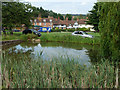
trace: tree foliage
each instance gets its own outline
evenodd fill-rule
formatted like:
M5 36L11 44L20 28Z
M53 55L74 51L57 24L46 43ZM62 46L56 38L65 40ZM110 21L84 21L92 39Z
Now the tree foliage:
M2 5L2 20L3 28L4 26L9 28L11 31L12 27L15 27L16 25L19 26L23 24L27 25L25 26L30 26L31 25L30 20L32 16L32 7L29 3L27 4L22 3L18 2L3 2Z
M72 20L72 15L70 14L66 14L65 19L68 18L68 20Z
M99 24L99 16L98 9L98 5L102 5L99 3L95 3L95 5L94 5L92 10L88 12L90 12L88 15L89 22L88 20L87 23L88 24L95 26L93 27L95 30L95 31L99 32L98 26Z
M120 2L110 2L108 3L102 3L102 6L99 6L100 10L100 18L99 27L101 35L101 48L103 57L108 59L111 60L117 61L120 60Z
M59 14L58 13L58 17L62 20L64 20L64 19L63 15Z

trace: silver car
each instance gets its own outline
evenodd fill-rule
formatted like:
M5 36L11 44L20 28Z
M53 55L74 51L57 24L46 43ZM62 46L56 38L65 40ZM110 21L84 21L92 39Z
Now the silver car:
M84 37L93 38L93 36L86 33L87 32L81 31L75 31L71 34L74 35L78 35Z

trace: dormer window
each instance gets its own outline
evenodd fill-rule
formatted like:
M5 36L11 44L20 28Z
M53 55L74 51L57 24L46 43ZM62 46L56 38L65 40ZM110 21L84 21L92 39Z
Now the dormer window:
M46 22L45 18L43 21Z
M50 19L50 22L52 22L52 19Z

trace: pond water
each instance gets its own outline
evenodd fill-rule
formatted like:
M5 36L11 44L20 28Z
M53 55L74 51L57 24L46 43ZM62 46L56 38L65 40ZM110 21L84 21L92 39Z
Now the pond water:
M19 55L19 52L21 52L27 55L29 55L29 57L38 60L37 58L41 57L44 60L50 60L54 58L63 58L73 60L73 59L77 61L82 65L86 65L89 66L93 64L98 60L100 59L99 53L100 51L100 46L96 45L92 46L94 45L79 44L67 43L49 42L45 42L35 43L30 43L32 42L26 43L25 42L17 45L16 45L8 47L9 48L5 47L3 49L3 53L17 53L14 55Z

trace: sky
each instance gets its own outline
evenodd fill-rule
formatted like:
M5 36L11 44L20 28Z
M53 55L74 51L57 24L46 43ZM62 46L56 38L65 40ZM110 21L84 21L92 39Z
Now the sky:
M29 2L33 5L31 6L40 7L41 7L46 10L51 10L57 13L64 14L87 14L88 12L88 11L92 10L92 8L97 1L98 0L22 0L22 2Z

